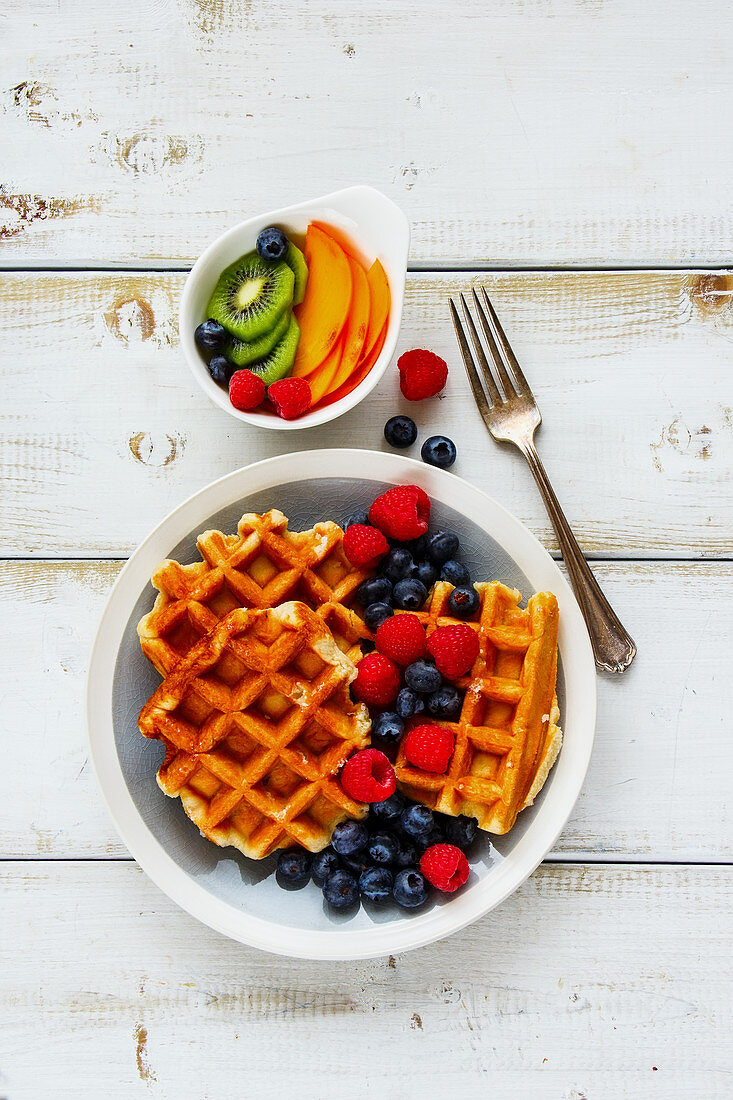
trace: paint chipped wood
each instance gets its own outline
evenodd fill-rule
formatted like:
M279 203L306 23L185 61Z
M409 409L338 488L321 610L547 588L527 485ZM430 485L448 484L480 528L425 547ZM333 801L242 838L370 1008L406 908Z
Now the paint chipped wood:
M733 322L728 273L598 273L414 274L410 276L398 353L412 346L429 346L448 359L451 371L445 399L409 405L400 397L393 367L365 404L323 429L308 430L287 439L291 449L331 446L386 447L381 434L385 420L399 410L416 415L422 437L440 431L460 441L455 471L500 500L530 526L554 553L556 542L531 476L515 450L492 442L471 400L447 313L448 295L486 283L544 414L537 445L584 550L599 557L733 554L733 400L727 383ZM209 403L193 380L177 346L177 311L184 275L137 272L72 274L12 273L0 285L0 320L6 337L0 348L0 377L6 402L0 423L0 473L7 487L0 501L0 551L6 555L125 556L171 508L207 482L241 465L282 452L281 435L242 426ZM33 401L28 398L28 376L34 379Z
M447 941L392 958L352 963L322 963L274 957L229 941L195 922L165 897L133 863L0 864L5 935L0 944L0 1006L5 1042L3 1068L10 1096L229 1096L244 1087L249 1095L290 1094L296 1086L308 1098L367 1100L399 1079L402 1093L413 1100L457 1094L477 1100L491 1094L549 1099L603 1096L680 1100L699 1095L718 1100L729 1096L729 1024L733 983L732 869L693 867L542 866L503 906ZM48 1056L39 1058L38 1035Z
M721 0L708 0L703 18L691 19L688 8L661 0L607 4L550 0L465 0L446 11L443 1L375 0L367 6L256 0L172 0L164 5L130 0L122 7L94 4L94 50L82 47L74 7L51 9L37 0L6 0L3 12L4 81L0 90L7 194L53 214L27 217L4 211L0 249L5 264L188 264L219 232L248 216L362 180L381 188L403 206L413 226L412 259L420 264L585 265L729 263L733 221L727 195L733 165L729 146L731 45L729 9Z
M622 679L599 678L598 731L590 770L577 806L553 852L556 857L585 859L733 860L732 833L727 793L733 761L733 742L726 735L726 724L733 709L733 682L728 674L733 654L733 627L727 610L733 600L732 563L637 563L598 563L598 578L637 641L640 655ZM5 748L6 773L14 777L0 803L0 856L69 858L128 856L104 808L90 765L83 718L85 670L97 622L122 562L26 562L0 563L0 615L6 627L0 636L1 666L15 670L4 690L5 713L9 728L24 733L9 737Z

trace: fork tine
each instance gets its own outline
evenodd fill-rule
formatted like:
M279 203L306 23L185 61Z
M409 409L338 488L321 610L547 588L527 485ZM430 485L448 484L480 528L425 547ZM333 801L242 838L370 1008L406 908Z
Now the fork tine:
M515 387L519 393L533 399L533 394L519 365L486 291L484 286L481 290L488 313L491 326L507 363L511 369L514 379Z
M490 414L490 405L480 381L462 325L453 299L449 299L452 318L457 338L470 384L480 412L486 422Z
M507 400L515 396L517 391L510 375L493 331L484 311L474 287L472 291L474 302L489 350L502 384Z
M483 375L491 405L502 405L503 400L477 332L474 322L462 292L460 296L466 322Z

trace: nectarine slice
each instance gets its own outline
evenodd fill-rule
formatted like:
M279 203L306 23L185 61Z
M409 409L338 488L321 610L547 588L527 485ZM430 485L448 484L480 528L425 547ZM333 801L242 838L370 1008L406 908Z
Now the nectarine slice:
M317 403L330 388L341 363L344 346L344 340L342 336L322 363L307 376L311 389L311 407Z
M388 325L385 323L370 354L362 360L350 377L339 388L329 390L320 401L319 407L326 407L350 393L361 383L375 364L381 353L387 334Z
M296 376L308 375L325 360L339 339L349 312L352 294L352 269L348 258L340 245L318 227L312 224L307 228L304 252L309 273L303 302L293 310L302 332L292 373Z
M369 325L364 345L364 354L369 355L382 331L388 319L391 302L390 288L385 271L380 261L376 259L367 272L371 303Z
M340 363L329 389L336 389L345 382L357 367L362 356L369 323L370 307L370 296L366 272L358 261L350 260L353 284L353 290L351 303L343 334L343 352Z

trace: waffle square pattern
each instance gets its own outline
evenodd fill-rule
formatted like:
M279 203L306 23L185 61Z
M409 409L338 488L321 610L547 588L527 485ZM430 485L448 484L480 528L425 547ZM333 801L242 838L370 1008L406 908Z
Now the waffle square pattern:
M349 685L356 675L355 664L339 649L322 617L301 602L288 602L273 608L236 608L224 616L178 660L139 714L139 727L144 736L161 740L167 752L158 773L158 784L167 795L180 797L186 812L204 836L221 846L233 845L250 858L261 859L279 848L301 845L313 853L327 846L335 826L346 818L364 818L367 808L346 796L338 781L338 772L349 755L368 744L370 724L367 708L350 700Z
M456 743L446 774L429 773L410 764L400 746L395 768L399 786L410 797L444 814L474 816L485 831L503 835L512 827L520 810L531 804L544 783L563 742L556 696L558 613L556 597L546 591L530 597L526 609L519 608L520 593L496 582L475 585L480 597L479 609L467 622L479 633L479 655L470 673L457 683L465 692L460 715L456 721L429 720L452 731ZM450 615L447 604L453 585L438 581L424 609L417 613L429 636L438 626L464 622Z
M356 661L361 656L360 641L374 637L352 605L357 588L369 573L354 568L343 553L343 530L334 522L322 522L305 532L290 532L286 516L276 509L261 515L249 512L241 517L236 534L228 536L217 530L204 531L196 541L202 560L186 565L169 559L162 562L153 573L152 584L159 591L152 611L139 622L138 631L143 652L164 677L188 651L234 608L268 608L289 601L302 601L315 610L329 627L339 648Z

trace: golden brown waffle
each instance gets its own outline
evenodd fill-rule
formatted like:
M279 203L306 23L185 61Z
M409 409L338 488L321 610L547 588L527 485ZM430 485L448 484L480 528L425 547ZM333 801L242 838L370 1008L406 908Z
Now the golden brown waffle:
M161 675L166 676L183 656L229 612L237 607L265 608L298 599L317 611L330 628L339 648L356 661L361 656L360 641L373 638L358 612L350 608L357 588L370 573L353 567L343 553L343 530L333 522L318 523L311 531L289 532L287 518L277 509L263 515L245 514L239 522L237 535L227 536L216 530L203 532L196 541L203 560L185 565L165 559L154 572L152 582L159 593L153 608L137 625L142 648Z
M350 700L349 685L357 673L353 662L337 647L322 618L302 603L290 602L272 609L234 609L179 660L141 711L138 724L144 736L161 740L167 751L157 781L167 795L180 797L186 812L204 836L221 846L232 845L251 858L260 859L277 849L298 844L315 853L328 844L335 826L346 818L364 818L366 807L346 796L336 777L347 757L367 744L370 724L367 708Z
M480 597L479 611L467 621L478 633L481 651L469 675L456 682L465 692L461 713L455 721L429 720L452 731L456 744L445 776L424 771L407 762L401 746L395 767L399 786L408 796L440 812L456 816L463 814L477 818L481 829L502 835L512 827L519 811L533 802L559 752L562 740L556 696L558 609L555 596L546 592L531 596L525 611L518 606L521 594L498 583L475 585ZM466 622L450 615L446 604L453 586L439 581L423 611L417 613L429 636L437 626Z

